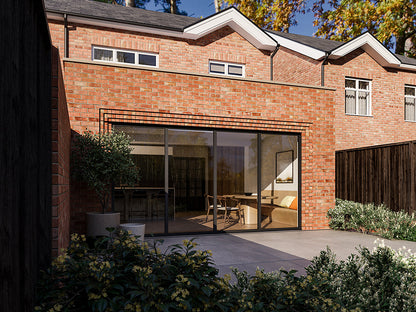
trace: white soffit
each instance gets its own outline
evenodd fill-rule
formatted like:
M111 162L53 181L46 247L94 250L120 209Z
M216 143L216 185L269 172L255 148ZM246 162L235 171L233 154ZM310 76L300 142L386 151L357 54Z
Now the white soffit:
M266 32L282 46L288 49L292 50L296 52L314 59L317 60L321 59L325 57L325 52L308 46L292 40L283 37L271 32Z
M349 41L331 52L331 58L339 58L344 56L359 48L361 48L376 60L380 64L383 66L390 66L395 67L401 64L400 60L396 57L386 48L374 37L370 33L366 33Z
M226 26L229 26L252 44L258 49L273 50L276 48L277 44L272 38L259 28L246 17L233 7L231 8L204 19L184 29L184 34L185 38L193 39L195 40Z

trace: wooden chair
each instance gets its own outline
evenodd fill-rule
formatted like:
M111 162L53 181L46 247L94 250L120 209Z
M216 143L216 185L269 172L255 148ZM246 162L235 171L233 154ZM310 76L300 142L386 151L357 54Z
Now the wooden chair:
M224 198L225 210L225 222L227 223L231 222L231 212L235 212L238 218L238 222L240 222L245 225L244 209L242 209L241 202L238 200L234 198L226 198L225 200Z
M214 202L214 197L210 195L206 194L205 195L205 202L207 214L206 217L206 222L208 221L208 217L210 212L214 207L213 200ZM223 211L225 214L224 198L220 196L217 196L217 211Z

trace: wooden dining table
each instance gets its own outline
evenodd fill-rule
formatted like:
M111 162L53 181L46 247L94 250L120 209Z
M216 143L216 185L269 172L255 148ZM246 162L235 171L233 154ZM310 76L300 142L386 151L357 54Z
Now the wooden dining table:
M240 201L241 206L244 210L245 224L257 224L257 210L258 204L257 206L258 195L231 194L226 195L221 195L218 197L229 198L234 199ZM270 202L261 204L262 209L262 215L266 215L271 221L271 216L273 209L277 207L277 205L273 204L273 200L278 198L278 196L261 196L261 200L271 201Z

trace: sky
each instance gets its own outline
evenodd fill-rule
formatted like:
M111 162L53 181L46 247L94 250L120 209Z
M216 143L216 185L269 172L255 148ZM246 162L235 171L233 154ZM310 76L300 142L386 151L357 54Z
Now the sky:
M187 12L189 16L196 17L206 17L215 13L215 9L214 5L213 0L181 0L180 10L181 9ZM289 30L290 33L300 34L305 35L312 36L317 29L317 28L313 26L313 13L302 15L297 16L298 26L292 26ZM154 10L155 8L152 0L146 7L147 9Z

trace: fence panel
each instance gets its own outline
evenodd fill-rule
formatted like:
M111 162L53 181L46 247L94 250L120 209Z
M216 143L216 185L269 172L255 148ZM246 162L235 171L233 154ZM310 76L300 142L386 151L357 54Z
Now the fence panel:
M372 203L379 204L383 203L391 209L395 211L403 210L409 213L416 212L416 190L415 186L416 176L416 141L398 143L347 150L336 151L336 197L339 198L364 203Z

